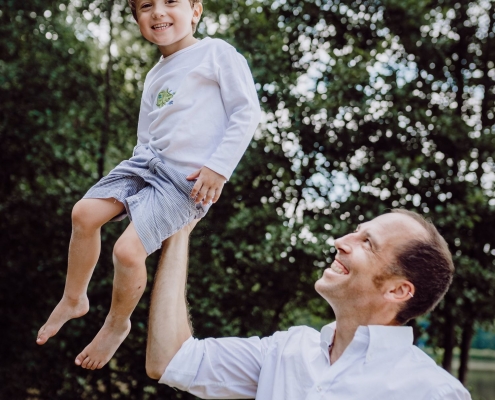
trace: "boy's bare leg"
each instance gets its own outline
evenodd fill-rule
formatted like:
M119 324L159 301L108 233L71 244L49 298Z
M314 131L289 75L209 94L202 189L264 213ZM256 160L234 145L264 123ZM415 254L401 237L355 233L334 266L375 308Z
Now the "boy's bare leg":
M82 316L90 309L86 291L100 252L100 230L101 226L123 211L124 205L112 198L110 199L82 199L74 206L72 214L72 234L69 247L68 270L63 297L53 311L47 321L38 332L37 344L42 345L51 337L55 335L67 320Z
M147 253L132 223L131 223L115 245L113 257L115 268L111 308L103 326L93 340L75 359L75 364L91 370L102 368L110 359L129 333L131 326L130 317L145 289L147 278L145 262Z

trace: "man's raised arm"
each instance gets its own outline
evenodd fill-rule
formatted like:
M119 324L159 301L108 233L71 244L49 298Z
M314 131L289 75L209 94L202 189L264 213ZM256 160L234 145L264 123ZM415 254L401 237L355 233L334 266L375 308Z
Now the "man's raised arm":
M153 379L160 379L168 365L183 344L192 334L187 308L185 292L187 277L189 235L197 221L195 221L165 241L163 246L162 253L155 279L151 300L148 334L146 361L146 370L149 377Z

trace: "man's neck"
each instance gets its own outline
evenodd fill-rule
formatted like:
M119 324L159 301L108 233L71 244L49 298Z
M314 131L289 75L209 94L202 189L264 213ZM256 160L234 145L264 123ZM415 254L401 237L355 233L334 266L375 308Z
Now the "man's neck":
M377 325L392 326L398 325L394 320L395 319L390 320L387 318L363 318L341 317L337 316L336 321L336 330L334 336L333 343L329 351L331 364L333 364L341 357L345 350L352 341L359 326Z
M339 359L353 339L359 324L355 322L347 320L342 321L338 320L336 326L336 330L334 336L332 345L329 351L330 359L332 365Z

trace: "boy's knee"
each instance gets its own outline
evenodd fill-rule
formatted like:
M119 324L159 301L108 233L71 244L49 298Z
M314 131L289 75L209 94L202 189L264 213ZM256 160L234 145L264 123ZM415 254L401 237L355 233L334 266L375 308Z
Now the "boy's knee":
M84 199L77 202L74 206L72 210L72 224L75 229L80 230L94 230L99 228L97 221L94 221L94 211Z
M133 241L120 238L116 243L113 250L113 254L114 260L118 262L118 264L122 266L129 267L139 266L145 259L147 255L138 250L138 246Z

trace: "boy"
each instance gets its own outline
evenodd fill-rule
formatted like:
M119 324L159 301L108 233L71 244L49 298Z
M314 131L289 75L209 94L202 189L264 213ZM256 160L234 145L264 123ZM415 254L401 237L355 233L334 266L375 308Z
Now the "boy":
M223 40L207 38L200 41L192 36L203 11L201 0L128 0L143 37L157 45L162 53L159 63L147 74L141 105L138 128L138 142L132 157L120 164L98 183L75 205L72 215L73 230L69 250L67 279L62 299L38 334L37 342L40 346L57 333L65 321L85 315L90 308L86 292L100 249L100 228L104 223L129 216L131 222L115 245L113 255L115 270L111 308L103 326L91 343L76 357L75 364L91 370L102 368L110 359L130 331L130 317L146 286L145 258L160 247L163 241L192 221L203 217L211 204L218 200L224 184L239 161L254 133L260 118L260 110L254 83L245 59Z

